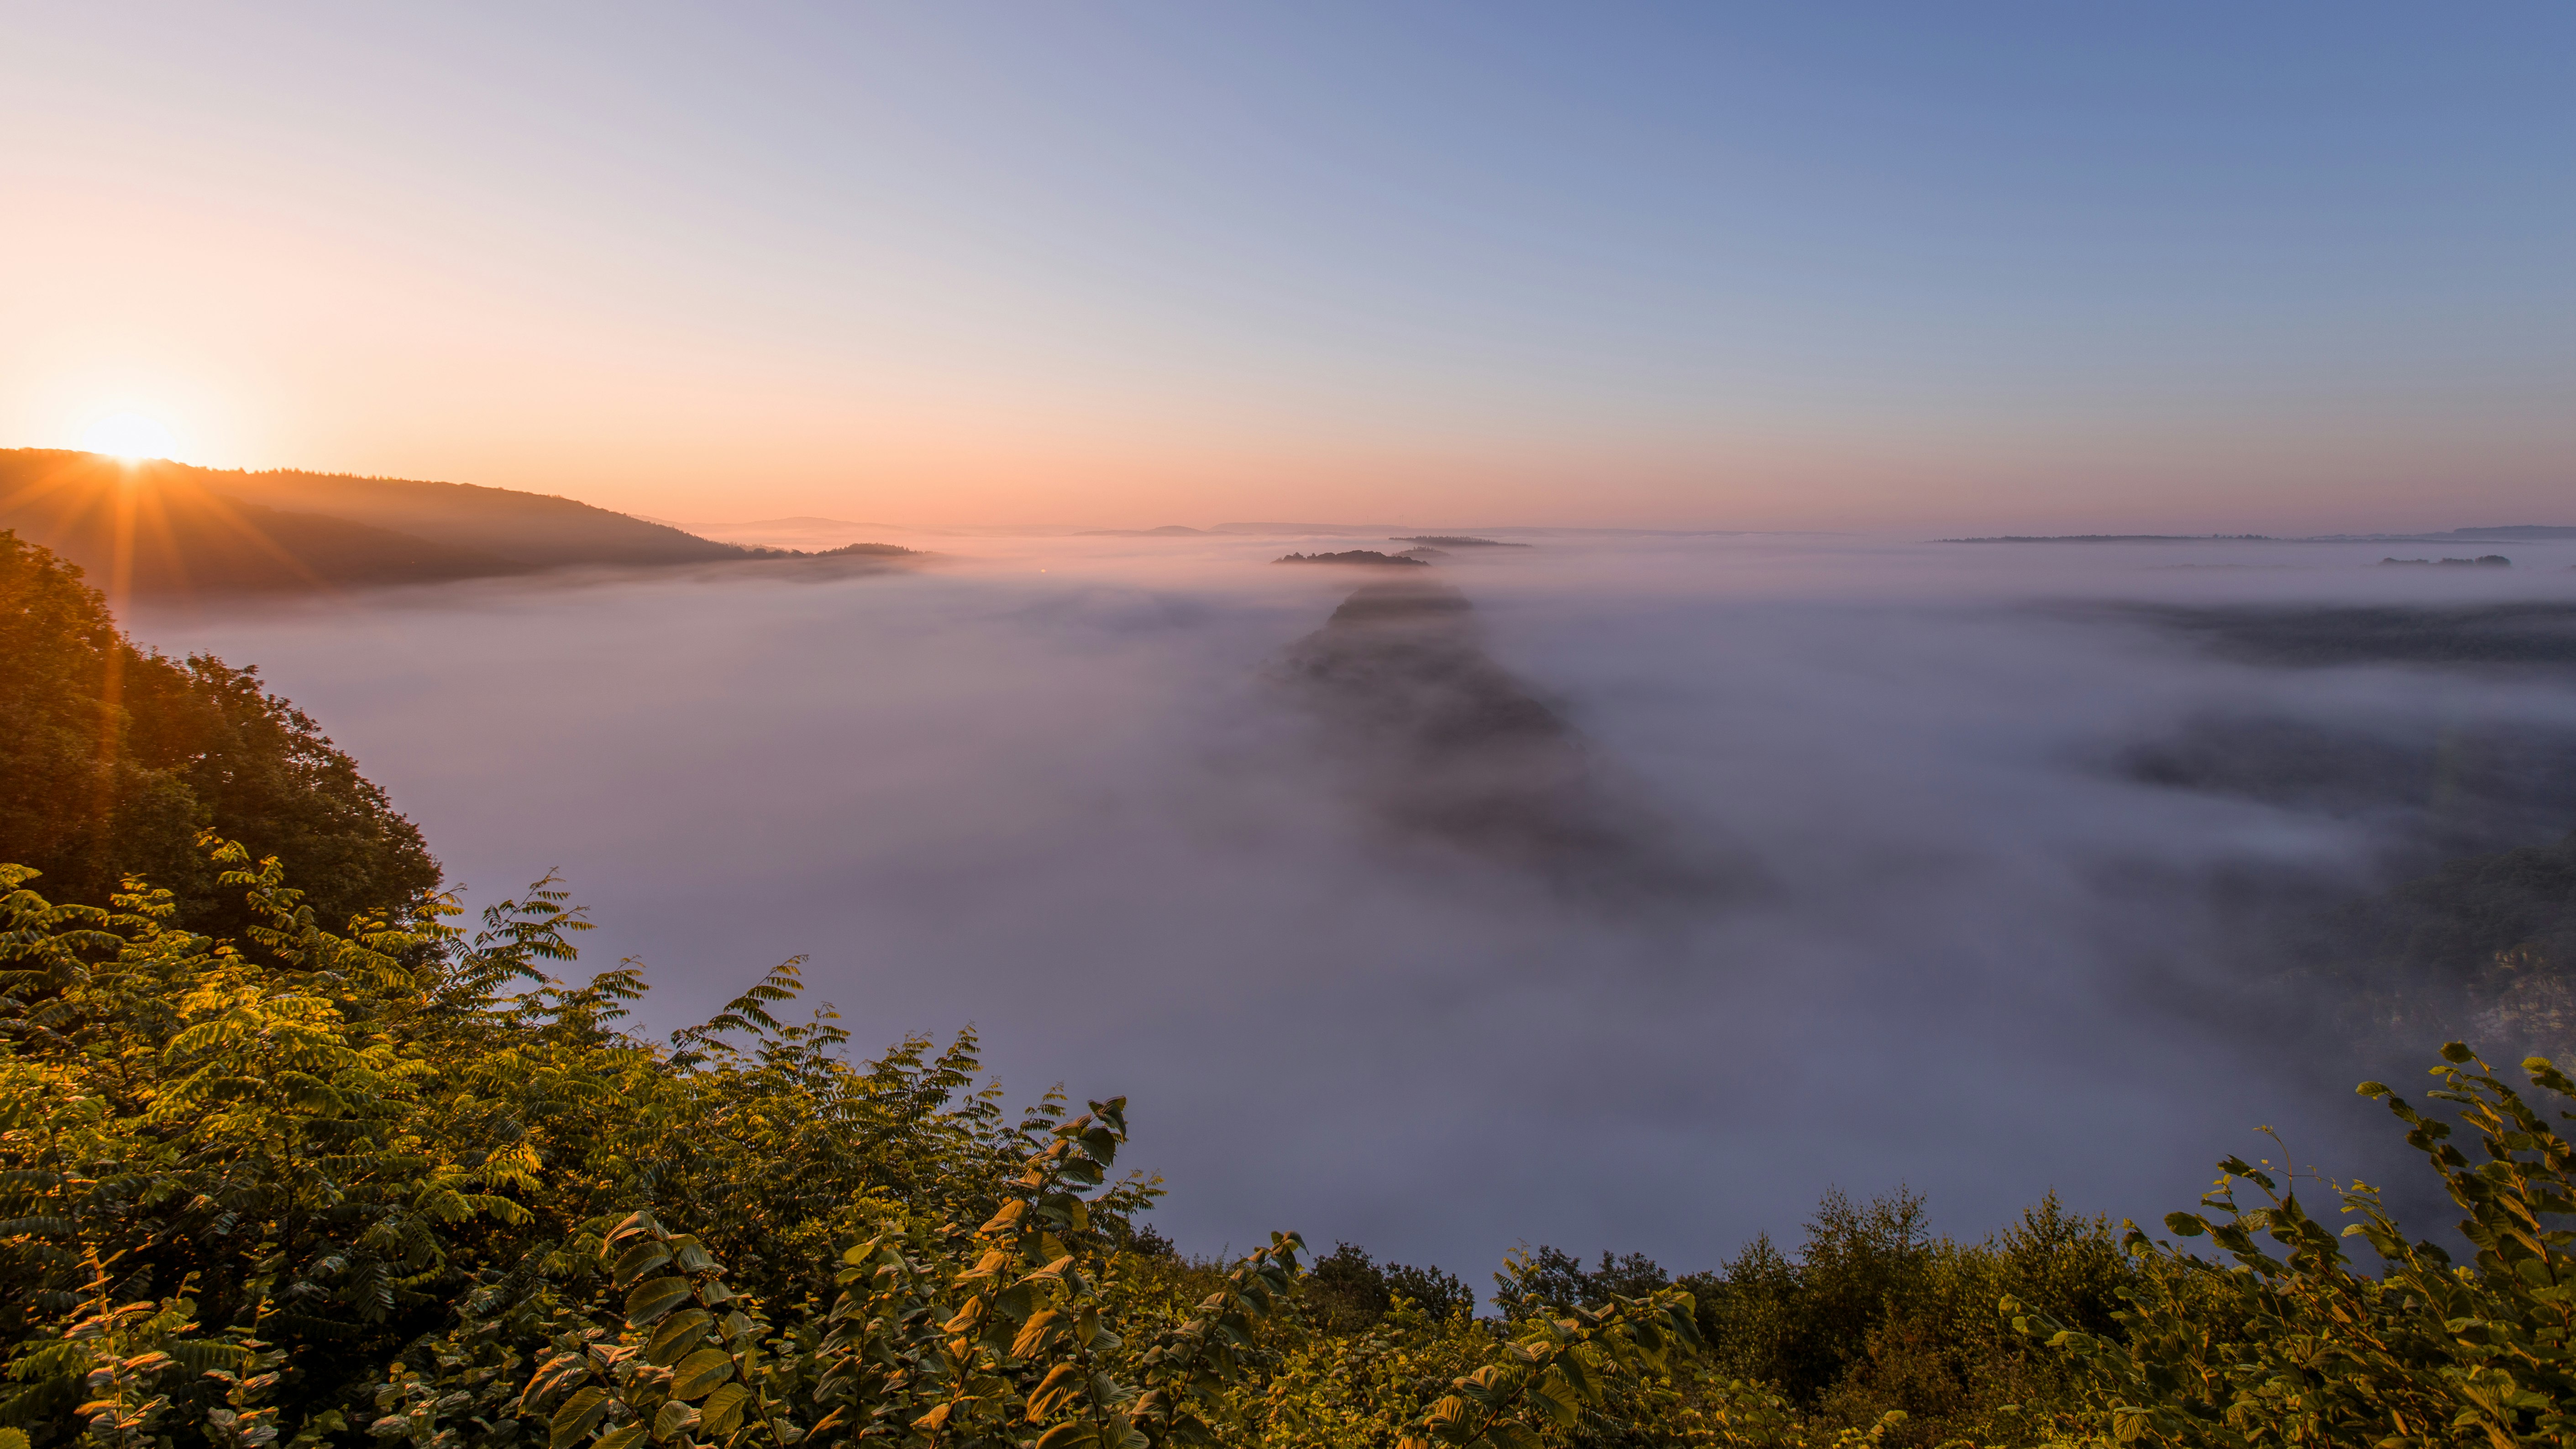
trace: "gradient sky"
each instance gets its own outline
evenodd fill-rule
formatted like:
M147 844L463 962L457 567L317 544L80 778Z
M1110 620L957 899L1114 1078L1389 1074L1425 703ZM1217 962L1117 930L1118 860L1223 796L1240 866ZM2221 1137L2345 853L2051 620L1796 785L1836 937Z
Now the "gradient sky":
M129 4L0 11L0 445L72 446L101 413L158 417L184 459L498 483L705 523L799 513L926 524L1147 524L1255 519L1777 527L2394 528L2576 518L2576 9L2542 4L1601 6L1485 4L392 7Z

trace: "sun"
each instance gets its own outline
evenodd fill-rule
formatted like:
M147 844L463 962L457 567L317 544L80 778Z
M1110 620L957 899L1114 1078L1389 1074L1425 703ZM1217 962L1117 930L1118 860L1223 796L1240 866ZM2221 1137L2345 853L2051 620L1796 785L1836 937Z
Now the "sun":
M166 458L176 450L176 439L172 432L156 419L135 412L117 412L94 419L81 433L80 446L85 451L112 455L129 462L149 458Z

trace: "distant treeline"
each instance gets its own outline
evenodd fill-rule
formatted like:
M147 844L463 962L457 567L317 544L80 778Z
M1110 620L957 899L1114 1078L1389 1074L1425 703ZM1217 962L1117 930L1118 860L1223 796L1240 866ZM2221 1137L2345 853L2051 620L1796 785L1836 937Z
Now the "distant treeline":
M1282 564L1318 564L1409 567L1428 565L1424 559L1369 550L1348 550L1348 551L1311 553L1293 552L1273 561Z
M2575 1428L2575 1151L2552 1116L2576 1084L2534 1061L2529 1096L2454 1046L2437 1069L2441 1121L2370 1083L2460 1210L2470 1263L2403 1234L2368 1188L2297 1181L2233 1158L2212 1195L2150 1232L2068 1214L2052 1198L1975 1243L1930 1234L1919 1197L1824 1198L1794 1249L1760 1237L1719 1266L1676 1276L1643 1255L1526 1250L1502 1265L1484 1317L1460 1276L1276 1234L1234 1262L1188 1260L1144 1224L1161 1186L1120 1166L1131 1108L1122 1097L1006 1113L969 1032L856 1059L829 1011L798 1017L793 963L758 978L710 1020L657 1039L637 1030L638 967L575 976L582 916L549 879L461 925L415 832L300 713L221 660L165 661L125 640L77 572L43 550L0 537L0 744L9 754L0 893L0 1449L288 1446L1048 1449L1940 1445L2561 1444ZM2509 867L2563 881L2576 866L2535 856ZM1252 1117L1238 1141L1258 1156L1279 1124ZM2446 888L2469 900L2495 880L2475 871Z

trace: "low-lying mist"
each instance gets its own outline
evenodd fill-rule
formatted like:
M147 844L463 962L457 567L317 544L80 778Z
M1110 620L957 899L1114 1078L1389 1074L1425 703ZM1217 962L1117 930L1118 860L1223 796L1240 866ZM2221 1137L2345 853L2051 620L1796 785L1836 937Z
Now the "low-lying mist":
M1139 1161L1172 1187L1156 1222L1192 1250L1247 1243L1278 1226L1480 1276L1516 1240L1647 1252L1675 1271L1716 1264L1758 1229L1793 1235L1822 1189L1924 1191L1939 1228L1977 1235L2054 1187L2076 1208L2149 1220L2193 1200L2220 1154L2277 1155L2254 1129L2276 1127L2301 1165L2375 1174L2404 1148L2351 1083L2397 1069L2327 1030L2273 957L2305 913L2420 872L2448 853L2550 843L2576 824L2576 680L2553 650L2576 616L2576 549L2533 544L2505 571L2376 570L2370 545L1936 546L1831 537L1520 534L1535 548L1455 554L1393 640L1338 608L1385 571L1266 562L1299 542L1240 538L977 540L976 556L876 578L485 583L131 621L140 640L256 664L388 788L478 904L557 868L596 916L589 966L640 957L658 984L643 1013L656 1032L701 1019L776 960L796 954L864 1046L974 1024L1012 1094L1130 1095ZM2269 651L2264 643L2367 607L2474 633L2500 606L2535 649Z

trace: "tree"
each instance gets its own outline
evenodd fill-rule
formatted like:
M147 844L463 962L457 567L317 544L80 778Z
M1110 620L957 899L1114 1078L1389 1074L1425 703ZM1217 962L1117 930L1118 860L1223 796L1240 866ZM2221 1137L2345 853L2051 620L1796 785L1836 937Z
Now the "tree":
M99 592L84 585L78 567L0 530L0 754L0 858L40 870L51 899L104 906L126 871L140 871L172 891L179 920L228 936L248 928L237 898L220 892L195 837L207 827L255 852L295 859L311 884L307 900L334 925L366 909L416 910L439 884L440 871L416 829L303 712L265 689L256 672L202 654L179 662L136 647L117 629Z

